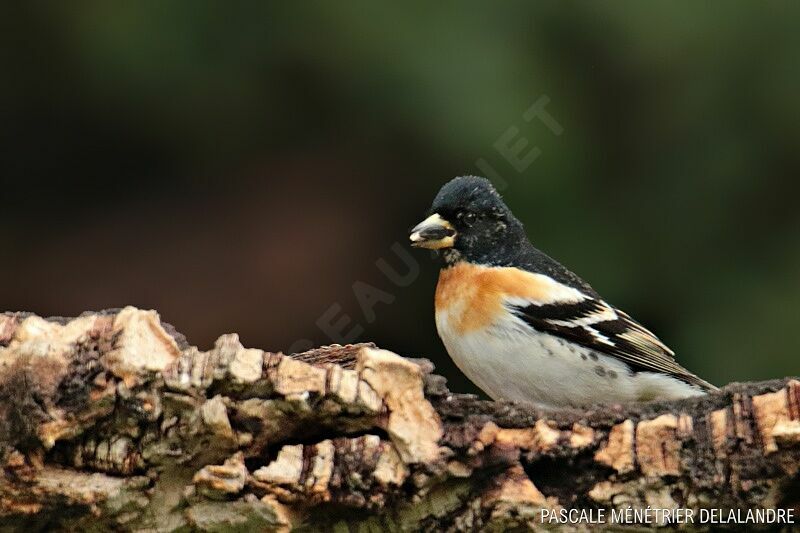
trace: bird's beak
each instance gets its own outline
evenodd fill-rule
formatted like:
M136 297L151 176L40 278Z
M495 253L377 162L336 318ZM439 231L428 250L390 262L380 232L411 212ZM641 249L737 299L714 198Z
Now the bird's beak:
M412 229L409 237L412 246L431 249L439 249L453 247L456 233L452 225L446 220L441 217L438 213L434 213Z

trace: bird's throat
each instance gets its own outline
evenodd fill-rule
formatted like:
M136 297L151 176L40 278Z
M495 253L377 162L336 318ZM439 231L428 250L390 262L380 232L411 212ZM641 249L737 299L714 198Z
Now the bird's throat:
M442 251L441 256L444 263L447 267L453 266L454 265L463 259L462 253L453 248L449 248Z

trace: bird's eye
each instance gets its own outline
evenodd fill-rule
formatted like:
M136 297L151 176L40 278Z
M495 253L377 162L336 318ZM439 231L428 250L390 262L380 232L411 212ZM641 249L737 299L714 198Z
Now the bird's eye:
M467 211L462 214L462 220L466 225L470 226L475 222L477 217L475 213Z

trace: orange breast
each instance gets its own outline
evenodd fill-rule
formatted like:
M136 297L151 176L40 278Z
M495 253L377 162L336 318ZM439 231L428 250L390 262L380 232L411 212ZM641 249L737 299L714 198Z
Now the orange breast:
M435 306L437 314L442 313L447 314L448 322L458 334L465 334L488 326L497 321L505 311L502 300L509 297L520 297L536 302L545 303L553 299L554 292L559 289L558 285L547 277L508 267L487 267L461 262L441 271L436 289Z

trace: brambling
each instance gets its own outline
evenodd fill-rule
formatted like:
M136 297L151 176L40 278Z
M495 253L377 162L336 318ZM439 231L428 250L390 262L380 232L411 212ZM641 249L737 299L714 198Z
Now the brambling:
M589 284L531 244L520 221L514 216L488 180L473 176L457 177L443 186L434 200L428 217L410 231L411 246L439 250L443 259L435 296L435 315L437 330L448 352L461 371L492 398L531 402L552 406L573 406L589 404L684 398L717 389L678 364L672 350L630 316L606 302Z

